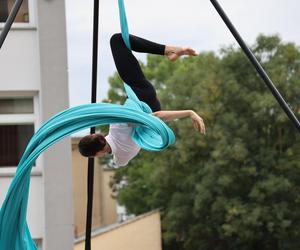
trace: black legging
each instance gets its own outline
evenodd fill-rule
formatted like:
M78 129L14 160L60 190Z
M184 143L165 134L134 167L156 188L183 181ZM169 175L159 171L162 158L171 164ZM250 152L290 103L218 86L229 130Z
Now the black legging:
M148 104L151 108L153 112L161 110L161 106L159 101L157 98L155 89L152 85L145 77L137 60L130 50L126 46L124 42L120 33L113 35L110 40L111 48L116 67L120 76L124 82L130 86L140 100ZM135 36L130 35L130 41L132 50L138 52L149 53L153 54L164 55L165 49L165 45L158 44Z

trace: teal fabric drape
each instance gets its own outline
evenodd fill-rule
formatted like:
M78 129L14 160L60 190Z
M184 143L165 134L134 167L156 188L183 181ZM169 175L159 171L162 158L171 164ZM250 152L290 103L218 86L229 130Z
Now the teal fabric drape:
M150 107L145 103L140 101L129 86L124 83L124 85L128 98L124 105L102 103L81 105L68 109L57 114L44 123L31 139L18 165L16 173L12 181L0 211L0 250L37 250L35 244L31 237L29 229L27 225L26 218L31 172L34 163L41 153L60 140L76 132L86 128L113 123L132 123L137 125L134 129L132 136L133 140L143 149L153 151L159 151L164 149L175 142L175 136L172 130L166 124L156 117L152 115ZM120 16L123 38L130 46L128 30L123 0L119 0Z
M125 43L127 47L127 48L131 50L131 48L129 36L129 30L127 20L126 13L125 9L124 0L118 0L119 10L120 23L122 36Z

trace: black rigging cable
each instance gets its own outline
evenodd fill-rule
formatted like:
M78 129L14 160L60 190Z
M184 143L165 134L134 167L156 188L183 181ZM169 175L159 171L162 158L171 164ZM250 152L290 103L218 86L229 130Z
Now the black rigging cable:
M0 50L2 46L13 23L20 8L22 4L23 0L16 0L11 12L8 17L6 21L2 31L0 35Z
M236 29L233 25L228 17L220 5L217 0L210 0L213 5L234 37L239 44L242 49L262 79L268 87L282 108L290 119L294 124L300 133L300 123L299 121L279 92L276 88L267 74L250 49L249 49Z
M88 170L87 187L88 199L87 204L86 227L86 231L85 250L91 250L91 240L92 218L93 199L94 179L94 158L88 158ZM99 0L94 0L93 35L93 46L92 69L92 84L91 99L91 103L96 103L97 83L97 74L98 52L98 33L99 11ZM91 135L95 133L95 127L92 127L90 131Z

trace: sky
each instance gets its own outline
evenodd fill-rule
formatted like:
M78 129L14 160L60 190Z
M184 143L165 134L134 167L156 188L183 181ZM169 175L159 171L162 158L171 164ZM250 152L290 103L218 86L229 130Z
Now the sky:
M157 42L169 45L184 46L191 46L199 52L206 51L213 51L218 52L221 47L236 44L234 39L209 0L188 0L184 1L164 0L125 0L130 33ZM293 42L300 45L300 36L299 31L300 17L299 13L300 5L300 0L253 0L249 1L235 0L219 0L219 2L247 44L253 44L257 36L262 33L268 35L279 34L284 41ZM70 96L70 107L90 102L91 82L92 38L93 0L66 0L67 31L68 41L69 86ZM109 86L108 78L116 71L108 41L112 35L120 31L117 0L100 0L99 47L98 83L97 99L99 102L106 97ZM145 62L146 58L145 54L135 53L136 57Z

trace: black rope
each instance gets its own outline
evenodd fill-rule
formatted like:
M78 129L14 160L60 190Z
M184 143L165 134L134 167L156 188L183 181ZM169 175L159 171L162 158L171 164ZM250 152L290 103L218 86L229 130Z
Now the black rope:
M1 49L3 44L12 25L21 6L23 1L24 0L16 0L11 12L8 17L2 31L0 35L0 49Z
M234 37L237 41L244 52L247 56L250 61L255 68L258 73L265 83L269 88L273 95L287 115L294 124L300 133L300 123L288 105L274 85L269 77L250 49L249 49L244 41L237 31L224 11L217 1L218 0L210 0L213 5L227 26Z
M88 197L87 204L86 227L86 233L85 250L91 250L91 241L92 219L93 198L94 180L94 158L88 158L88 168L87 189ZM97 83L97 73L98 51L98 33L99 11L99 0L94 0L94 7L93 30L93 46L92 69L92 84L91 99L91 103L96 103ZM90 128L90 133L93 134L95 133L95 127Z

